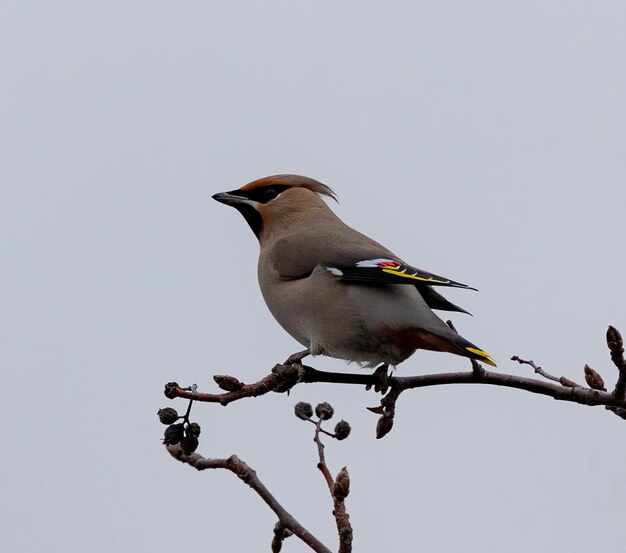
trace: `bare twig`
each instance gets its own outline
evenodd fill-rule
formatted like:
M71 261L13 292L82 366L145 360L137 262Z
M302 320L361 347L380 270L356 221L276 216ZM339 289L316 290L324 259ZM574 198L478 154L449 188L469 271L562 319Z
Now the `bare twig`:
M322 473L332 494L332 487L334 482L332 477L329 471L325 461L324 450L325 445L321 442L320 435L321 430L322 419L319 419L315 424L316 427L315 430L314 440L317 446L318 452L319 461L317 467Z
M315 433L314 440L317 445L319 461L317 467L321 472L324 477L332 497L334 506L333 513L336 522L339 539L339 553L351 553L352 547L353 532L345 506L345 499L349 492L349 476L345 466L334 480L327 466L324 453L324 445L320 440L321 426L324 420L320 419L315 424Z
M531 366L536 374L539 374L545 378L556 382L560 382L560 378L547 373L542 368L538 366L531 360L525 360L516 355L510 358L512 361L516 361L521 364L527 364Z
M519 356L516 355L511 358L511 360L516 361L521 364L527 364L533 367L535 373L540 375L549 380L553 381L558 382L562 385L567 387L574 388L581 387L581 385L566 377L565 376L557 377L548 373L534 363L534 361L521 359Z
M167 450L174 458L199 470L214 469L224 469L229 470L254 490L276 515L282 528L287 529L299 538L317 553L331 553L329 549L299 523L274 497L259 479L255 471L235 455L225 459L213 459L205 458L197 453L185 455L179 446L166 446Z

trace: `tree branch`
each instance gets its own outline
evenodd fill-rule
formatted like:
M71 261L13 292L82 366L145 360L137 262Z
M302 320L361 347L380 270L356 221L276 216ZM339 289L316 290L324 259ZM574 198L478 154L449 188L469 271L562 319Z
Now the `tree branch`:
M273 496L247 464L234 455L226 459L209 459L192 452L197 446L200 426L188 420L192 401L218 403L226 406L233 401L274 392L286 392L299 383L327 382L339 384L362 385L385 394L378 407L367 408L380 416L376 429L376 438L384 437L393 428L397 399L407 390L431 386L454 384L481 384L514 388L566 401L592 406L600 405L626 420L626 362L622 337L617 329L609 325L607 333L607 343L612 361L619 370L614 392L606 392L602 376L586 364L584 368L585 380L590 387L585 387L563 376L559 377L550 374L532 362L513 355L512 360L532 367L544 380L485 370L478 362L472 360L472 370L468 372L453 372L411 376L389 376L386 365L381 366L372 374L351 374L320 371L300 363L307 351L292 355L284 364L276 365L270 374L255 383L245 384L230 375L215 375L214 380L224 392L215 394L197 392L195 385L184 389L174 382L166 384L165 395L171 399L178 397L190 399L190 403L185 415L180 417L173 408L161 409L158 414L162 423L170 425L165 433L164 443L180 445L166 445L167 450L174 458L199 470L227 468L256 492L278 517L274 530L272 552L280 552L285 538L294 533L313 550L319 553L330 553L329 549L299 523ZM321 433L343 440L351 431L345 420L338 423L333 434L322 429L322 421L332 417L332 407L326 403L317 405L318 422L311 419L312 409L310 405L300 402L295 409L296 416L315 424L315 438L319 459L318 468L323 475L333 499L335 519L339 536L339 553L351 553L353 533L345 507L345 498L349 495L350 479L345 466L334 480L326 464Z
M179 446L166 446L167 450L174 458L199 470L214 469L228 469L255 491L277 516L281 527L288 530L297 536L313 550L317 553L332 553L329 549L299 523L274 497L259 479L255 471L243 461L234 455L226 459L213 459L205 458L197 453L185 455Z
M481 384L513 388L551 397L555 399L591 406L602 405L617 415L626 419L626 363L622 338L616 328L608 327L607 340L612 359L620 372L613 393L582 386L567 378L550 375L531 361L526 361L515 355L512 359L531 366L548 381L485 370L478 362L472 362L472 372L454 372L402 377L398 376L388 376L386 370L378 370L372 374L364 374L323 372L299 363L276 365L270 374L256 383L245 385L233 377L221 375L214 377L219 386L228 391L217 394L208 394L182 388L175 383L166 384L165 395L170 398L182 397L202 402L212 402L224 405L243 398L262 395L272 391L279 392L287 391L297 384L323 382L364 386L386 391L379 407L368 408L381 416L377 425L376 434L379 439L391 430L395 413L395 405L400 394L406 390L431 386L455 384ZM586 380L593 383L599 375L593 371Z

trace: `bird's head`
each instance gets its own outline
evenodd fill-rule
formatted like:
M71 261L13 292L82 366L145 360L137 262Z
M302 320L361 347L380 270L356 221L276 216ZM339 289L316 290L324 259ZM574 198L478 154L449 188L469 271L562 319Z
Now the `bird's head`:
M331 197L336 200L336 195L329 187L313 179L297 175L286 174L266 177L250 182L239 189L228 192L217 193L211 197L217 201L236 208L244 217L259 240L273 227L281 226L307 213L312 213L319 209L329 210L320 195Z

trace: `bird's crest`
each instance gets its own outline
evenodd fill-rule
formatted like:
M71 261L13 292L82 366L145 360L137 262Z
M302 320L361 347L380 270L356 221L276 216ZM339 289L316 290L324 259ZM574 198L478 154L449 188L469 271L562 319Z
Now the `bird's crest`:
M295 187L306 188L320 195L327 196L337 201L337 196L331 188L320 182L304 176L289 174L282 174L262 178L251 182L243 186L240 190L249 191L273 186L286 187Z

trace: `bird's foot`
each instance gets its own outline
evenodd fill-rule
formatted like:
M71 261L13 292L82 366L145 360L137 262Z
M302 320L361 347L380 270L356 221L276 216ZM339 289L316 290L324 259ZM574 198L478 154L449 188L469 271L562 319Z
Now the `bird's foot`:
M373 385L376 392L380 392L381 394L385 394L389 387L389 380L391 376L392 371L389 371L389 365L385 363L381 365L376 369L372 375L372 378L376 381ZM372 384L366 385L366 391L372 388Z
M485 370L483 366L476 360L474 359L470 359L474 376L479 379L483 377L485 374Z
M310 355L310 351L309 349L305 349L305 350L295 353L289 356L285 362L284 361L283 365L290 365L299 364L302 360L304 358L309 355Z

